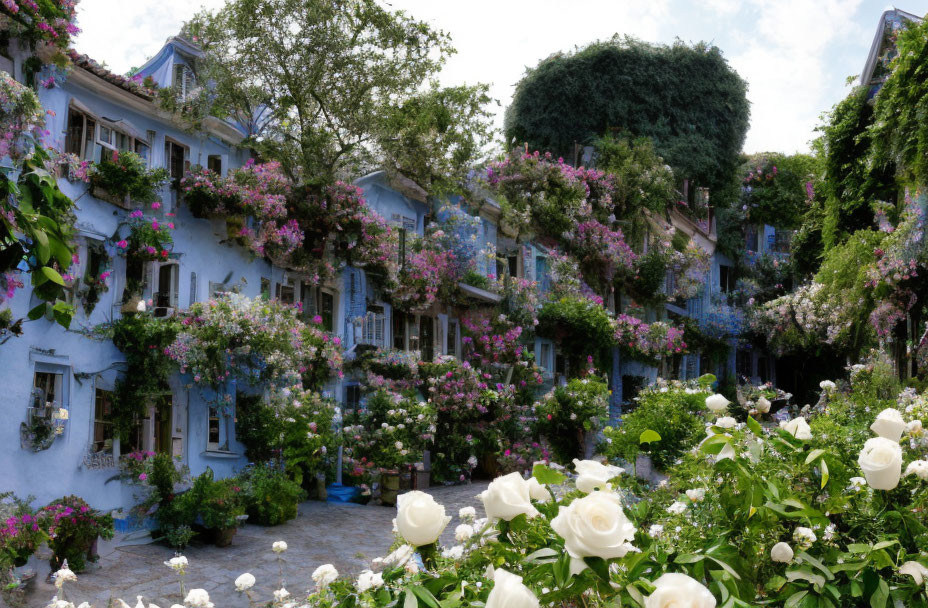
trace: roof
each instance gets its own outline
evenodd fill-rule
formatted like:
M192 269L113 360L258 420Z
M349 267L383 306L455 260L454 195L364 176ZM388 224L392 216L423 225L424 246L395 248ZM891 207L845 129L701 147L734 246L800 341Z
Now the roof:
M859 79L859 85L872 85L873 76L881 57L884 44L884 35L887 26L900 27L906 22L922 23L923 18L909 12L890 7L881 14L878 24L864 68Z
M71 49L67 52L71 60L75 66L83 69L106 81L143 99L151 101L155 98L155 91L146 87L139 82L111 71L86 55Z

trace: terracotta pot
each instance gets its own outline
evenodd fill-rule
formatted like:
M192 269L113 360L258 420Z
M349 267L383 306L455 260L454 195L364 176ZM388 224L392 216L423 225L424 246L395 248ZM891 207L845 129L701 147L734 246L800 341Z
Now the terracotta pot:
M237 528L235 527L219 529L213 530L214 538L214 544L218 547L226 547L231 545L233 539L237 532Z
M400 475L397 473L384 473L381 478L382 484L381 503L387 506L395 506L400 487Z

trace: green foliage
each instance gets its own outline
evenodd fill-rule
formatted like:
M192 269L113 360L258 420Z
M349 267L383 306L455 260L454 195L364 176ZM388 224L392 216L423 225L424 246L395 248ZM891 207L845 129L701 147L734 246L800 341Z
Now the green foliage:
M898 50L898 55L891 65L891 72L876 97L872 112L873 116L867 137L872 141L873 163L870 169L879 175L892 176L893 168L897 169L902 182L906 184L928 184L928 127L924 118L928 105L928 80L923 67L928 56L928 23L913 23L899 32L895 42Z
M303 483L303 479L310 479L321 472L330 478L334 471L335 450L338 440L333 429L333 423L336 405L333 400L324 398L312 391L306 391L291 396L290 403L280 410L284 421L281 448L281 453L289 473L297 483ZM298 406L294 405L292 401L298 401Z
M608 134L595 142L597 168L616 176L615 187L611 198L615 208L615 215L636 224L642 216L635 215L644 208L657 213L662 213L676 195L673 173L655 150L653 142L647 137L639 137L632 140L620 138ZM629 228L625 233L631 235L637 232Z
M250 395L238 391L236 398L235 412L236 418L236 439L245 446L245 454L250 462L260 463L267 462L279 456L284 423L277 410L264 403L261 394Z
M891 162L873 163L870 156L874 138L871 128L875 121L867 87L858 87L846 98L834 106L827 118L827 124L820 128L822 135L816 147L822 150L824 171L823 192L825 199L822 233L826 250L846 239L848 235L858 230L868 228L873 225L873 214L869 205L875 200L896 200L896 189L894 177L895 167ZM887 102L881 101L882 113L887 111Z
M299 503L305 495L300 485L290 480L285 471L268 464L259 464L246 470L241 477L240 483L244 489L249 522L261 525L273 526L282 524L296 517Z
M143 314L128 314L114 322L104 336L112 338L114 344L125 356L127 365L125 374L117 381L111 415L115 435L126 440L134 423L144 415L152 396L168 389L167 380L176 367L170 359L164 355L164 349L174 342L180 324L170 319L159 319Z
M56 499L41 509L38 514L38 522L47 532L49 537L48 545L53 554L51 562L54 569L60 568L66 559L70 569L76 573L85 570L87 559L97 559L92 552L92 545L97 538L110 539L114 534L114 524L112 516L94 510L82 499L73 495Z
M652 45L629 38L616 38L594 43L573 53L556 53L529 70L517 86L512 105L506 110L505 141L528 142L530 148L548 151L572 159L574 143L591 144L611 131L634 137L651 137L656 152L673 168L679 178L689 178L719 194L731 189L748 124L749 106L746 97L746 83L732 70L718 48L705 43L691 46L679 41L670 46Z
M750 156L742 167L743 183L745 187L739 204L748 208L747 219L756 224L767 224L780 229L794 229L798 227L810 201L807 189L807 183L814 193L815 180L820 172L818 158L808 155L798 154L789 156L777 153L766 153Z
M539 336L551 338L557 340L571 365L572 373L576 373L583 369L583 363L588 356L593 356L598 367L602 368L609 357L614 343L614 329L611 317L604 307L582 297L564 297L559 299L545 303L538 314L539 325L535 328Z
M383 132L378 138L384 157L400 171L434 195L453 190L465 184L475 162L480 159L494 132L491 115L486 106L492 101L488 94L489 86L481 83L473 86L439 87L434 81L428 90L402 101L388 111Z
M14 273L24 272L29 274L32 284L32 294L42 302L29 312L28 318L33 321L47 315L65 328L69 327L74 311L72 305L66 303L65 282L62 277L72 263L74 229L73 202L58 189L57 182L44 166L50 155L41 146L36 145L31 156L24 158L16 169L5 167L0 170L0 283L6 292L12 293L18 280ZM19 327L19 321L5 323L13 334Z
M195 504L203 525L208 529L219 530L238 527L241 523L239 517L245 514L245 496L238 480L234 478L215 480L211 469L207 468L205 472L196 478L192 487L188 492L192 495L191 499Z
M569 462L576 458L583 458L583 440L585 435L597 431L608 418L608 401L610 392L605 381L594 376L590 376L583 378L575 378L569 381L567 385L556 388L536 404L537 427L540 434L546 438L551 446L556 462Z
M436 75L445 58L454 51L446 34L399 11L392 11L371 0L336 2L332 0L233 0L214 13L202 12L185 26L184 33L202 40L206 57L199 63L199 80L213 83L213 114L254 116L262 106L268 107L267 123L255 129L253 143L263 155L280 160L287 172L313 182L331 182L337 174L381 153L376 143L395 134L398 119L406 127L400 130L401 138L414 147L402 162L424 176L440 170L478 140L467 133L470 124L484 125L481 106L484 94L481 88L433 91L420 97L420 84ZM437 111L443 98L454 102L447 115ZM442 156L424 163L419 155L440 152Z
M633 463L639 452L648 453L658 468L663 471L669 470L672 464L703 437L704 427L705 399L710 393L692 383L672 382L669 386L653 387L641 392L635 409L622 417L622 425L617 427L607 427L604 431L606 441L599 446L603 454L612 459L622 459ZM642 438L648 430L658 434L660 439L643 442Z
M167 454L157 454L151 460L151 473L146 481L153 489L152 495L143 504L158 505L153 515L160 536L172 547L183 548L194 536L192 529L197 513L196 495L190 491L175 494L175 486L184 479L184 472L177 467L172 457Z
M104 156L101 161L94 164L89 174L92 188L101 189L110 195L119 199L127 198L136 203L149 203L160 200L160 189L168 180L169 176L167 170L163 168L149 169L147 160L132 152L118 152L114 151L110 157Z

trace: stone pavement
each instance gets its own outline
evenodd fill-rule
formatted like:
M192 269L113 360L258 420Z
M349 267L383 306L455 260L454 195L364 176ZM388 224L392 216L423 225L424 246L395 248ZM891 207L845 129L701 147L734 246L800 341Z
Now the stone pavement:
M276 527L248 525L239 530L230 547L220 548L211 545L195 544L182 551L189 561L185 582L187 588L205 588L217 608L248 607L248 599L234 589L233 581L244 572L251 572L257 579L253 596L262 604L270 600L282 577L285 587L297 597L313 587L311 573L320 564L332 563L342 575L355 575L367 567L373 558L385 555L392 541L392 520L395 516L395 508L336 503L306 502L301 505L296 519ZM153 603L163 608L182 603L178 576L163 563L175 555L169 547L154 544L121 546L118 540L109 547L101 547L101 559L93 569L78 575L78 581L67 585L68 599L76 604L87 600L96 608L106 608L114 598L121 598L134 608L140 595L146 604ZM483 517L482 505L476 495L486 488L487 482L477 482L469 485L432 488L428 490L453 518L442 537L443 545L453 544L454 529L459 523L457 512L462 506L474 506ZM43 572L26 599L29 607L44 608L55 593L54 585L45 583ZM285 540L289 547L280 562L270 548L275 540Z

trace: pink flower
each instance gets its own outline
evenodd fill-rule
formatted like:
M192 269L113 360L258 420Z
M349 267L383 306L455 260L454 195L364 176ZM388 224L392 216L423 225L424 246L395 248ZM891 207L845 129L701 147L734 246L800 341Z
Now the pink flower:
M138 477L139 480L141 481L145 481L147 478L147 474L145 473L141 473Z
M152 203L152 209L156 209L154 210L160 209L162 205L160 201L156 201Z
M118 241L116 245L120 248L123 249L127 248L128 244L128 243L125 239Z

